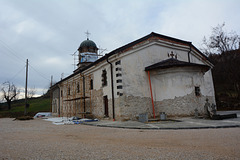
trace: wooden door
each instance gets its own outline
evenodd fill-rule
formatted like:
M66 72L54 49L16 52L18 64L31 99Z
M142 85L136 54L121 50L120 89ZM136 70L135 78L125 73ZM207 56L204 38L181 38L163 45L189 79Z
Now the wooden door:
M108 108L108 97L106 96L103 97L104 101L104 115L107 117L109 117Z

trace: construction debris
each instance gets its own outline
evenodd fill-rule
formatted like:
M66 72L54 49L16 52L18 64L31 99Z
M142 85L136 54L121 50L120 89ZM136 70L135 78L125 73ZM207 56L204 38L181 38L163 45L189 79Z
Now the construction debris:
M57 125L70 125L77 124L81 124L85 122L87 122L100 121L97 119L91 119L83 118L81 119L77 117L73 117L69 118L65 117L56 117L52 118L48 118L43 120L50 121L54 124Z

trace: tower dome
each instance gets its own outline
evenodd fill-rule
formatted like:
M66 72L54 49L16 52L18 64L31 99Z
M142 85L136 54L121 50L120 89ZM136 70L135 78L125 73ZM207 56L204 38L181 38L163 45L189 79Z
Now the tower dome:
M81 43L79 48L90 47L97 48L96 44L91 40L88 39L86 40Z
M91 40L90 41L87 37L87 40L84 40L80 45L78 49L79 53L87 52L96 53L97 53L98 48L97 47L95 43Z

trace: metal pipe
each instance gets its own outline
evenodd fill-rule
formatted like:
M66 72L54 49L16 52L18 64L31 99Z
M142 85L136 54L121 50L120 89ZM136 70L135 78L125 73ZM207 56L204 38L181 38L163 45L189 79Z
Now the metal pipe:
M190 58L191 46L191 42L189 46L190 46L190 49L188 53L188 61L190 64Z
M155 117L155 113L154 104L152 92L152 89L150 75L150 71L148 71L148 76L150 88L151 96L152 105L153 113L154 119Z
M83 76L83 98L84 108L84 112L86 112L86 107L85 94L85 78L83 74L82 78Z
M112 112L113 116L113 121L115 121L115 111L114 96L114 91L113 76L113 67L111 61L110 63L108 59L109 57L108 55L107 57L107 61L110 65L111 73L111 81L112 95L112 110L113 114Z
M60 117L60 104L61 94L61 90L60 85L57 86L59 90L59 96L58 94L59 98L57 99L59 99L58 106L58 117Z

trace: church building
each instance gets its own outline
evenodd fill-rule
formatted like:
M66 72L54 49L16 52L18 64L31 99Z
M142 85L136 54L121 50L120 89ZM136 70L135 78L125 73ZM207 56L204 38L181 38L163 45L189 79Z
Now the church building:
M52 95L52 115L68 117L75 116L82 117L107 118L115 120L137 120L140 114L147 113L149 118L154 118L159 116L160 112L164 112L169 116L190 116L194 115L196 108L200 114L203 114L206 97L210 103L215 103L215 95L211 70L213 65L203 53L202 53L190 42L170 37L152 32L152 33L130 43L118 48L99 58L97 45L91 40L87 39L80 44L79 48L77 69L69 76L61 80L51 87Z

